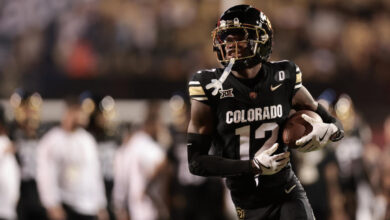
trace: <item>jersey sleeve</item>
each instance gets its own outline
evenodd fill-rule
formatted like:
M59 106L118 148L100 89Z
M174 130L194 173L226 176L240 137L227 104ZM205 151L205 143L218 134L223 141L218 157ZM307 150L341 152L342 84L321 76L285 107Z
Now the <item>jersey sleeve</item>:
M300 68L294 63L292 63L292 68L293 68L292 72L294 73L295 77L295 81L293 94L295 94L302 86L302 74Z
M208 74L203 71L199 71L193 75L191 79L188 83L188 90L190 99L198 101L208 105L211 105L211 101L212 97L208 93L205 87L205 85L207 81L207 75Z

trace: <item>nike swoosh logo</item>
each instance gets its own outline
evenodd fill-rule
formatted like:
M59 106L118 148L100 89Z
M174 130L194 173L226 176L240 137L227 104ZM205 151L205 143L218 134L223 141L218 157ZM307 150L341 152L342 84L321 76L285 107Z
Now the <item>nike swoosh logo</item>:
M290 189L285 189L285 193L288 194L296 187L296 184L294 184L294 185L289 188Z
M329 129L330 128L328 128L323 136L319 138L319 141L322 141L326 135Z
M270 89L272 90L270 91L274 91L279 88L282 84L280 84L276 86L271 85Z

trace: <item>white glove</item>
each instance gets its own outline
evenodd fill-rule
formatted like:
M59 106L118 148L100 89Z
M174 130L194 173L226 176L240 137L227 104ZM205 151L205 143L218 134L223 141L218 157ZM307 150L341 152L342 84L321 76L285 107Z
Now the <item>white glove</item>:
M305 114L302 114L302 118L309 123L310 123L313 128L313 129L310 133L296 141L296 145L300 146L296 149L301 152L308 152L317 150L321 149L325 146L326 146L329 141L331 136L338 131L338 129L335 124L331 123L324 123L320 121L318 121L311 117Z
M260 173L260 175L270 175L274 174L278 172L287 165L290 160L289 155L290 157L290 152L286 152L274 155L271 155L277 150L278 146L278 143L275 143L272 147L266 150L262 151L258 150L254 157L253 162L253 163Z

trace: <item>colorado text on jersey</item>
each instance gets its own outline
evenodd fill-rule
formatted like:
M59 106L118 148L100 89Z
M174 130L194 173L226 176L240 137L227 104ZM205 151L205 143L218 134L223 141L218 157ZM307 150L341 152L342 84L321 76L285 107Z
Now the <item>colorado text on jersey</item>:
M283 109L281 104L278 105L266 106L262 108L261 107L255 108L245 109L241 110L229 111L226 112L226 124L237 123L241 123L257 121L272 119L278 118L282 118L283 114Z

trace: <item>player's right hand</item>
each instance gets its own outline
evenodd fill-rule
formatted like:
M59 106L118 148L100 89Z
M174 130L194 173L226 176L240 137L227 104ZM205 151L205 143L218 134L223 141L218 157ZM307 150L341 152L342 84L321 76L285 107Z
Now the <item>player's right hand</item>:
M321 149L327 145L331 140L332 135L333 135L338 132L338 129L335 124L331 123L323 123L322 121L318 121L311 117L305 114L302 114L302 118L309 123L312 127L313 128L311 132L305 136L296 141L296 145L300 146L296 149L301 152L309 152Z
M289 155L290 157L290 152L286 152L274 155L271 155L277 150L278 146L278 143L275 143L272 147L266 150L262 151L258 150L254 157L252 161L252 163L258 171L260 175L272 175L279 172L279 171L287 165L290 160Z

